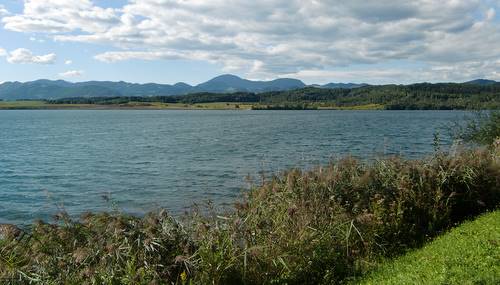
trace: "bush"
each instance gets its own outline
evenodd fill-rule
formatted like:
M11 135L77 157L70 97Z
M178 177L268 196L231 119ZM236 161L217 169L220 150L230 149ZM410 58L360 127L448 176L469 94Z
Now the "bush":
M454 156L437 153L433 158L419 160L385 159L369 164L349 158L307 171L293 169L271 179L251 191L227 213L204 209L191 213L182 225L164 213L150 214L141 219L118 214L87 215L78 222L69 221L56 225L37 223L29 234L0 241L0 277L13 277L23 281L36 280L42 283L147 284L274 284L328 284L344 282L369 270L383 257L390 257L422 244L455 224L486 211L497 208L500 202L500 163L498 149L465 151Z
M3 241L0 245L0 277L11 278L13 284L19 284L13 281L33 282L41 284L147 284L152 281L167 280L176 280L182 273L190 270L188 263L181 257L194 251L182 226L164 212L149 214L142 219L119 214L112 215L104 213L97 215L87 214L82 217L80 222L71 222L66 216L58 226L39 222L34 225L29 235L20 236Z
M498 206L500 201L500 166L488 151L471 151L455 157L439 155L430 160L412 161L397 159L380 160L372 165L362 164L353 159L348 159L306 172L292 170L274 178L249 194L237 207L234 213L222 219L201 219L201 229L198 233L204 242L199 245L199 267L210 274L195 277L203 284L209 283L216 272L223 275L217 277L216 282L257 284L270 283L305 284L336 283L363 272L381 256L390 256L399 254L410 248L422 245L427 240L463 220ZM216 268L224 268L225 272L220 272Z

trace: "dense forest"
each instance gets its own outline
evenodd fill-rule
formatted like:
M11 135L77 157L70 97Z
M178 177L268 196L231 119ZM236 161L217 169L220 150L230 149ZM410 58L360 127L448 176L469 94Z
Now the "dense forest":
M278 91L259 93L240 92L232 93L199 93L174 96L118 97L71 98L54 100L47 100L51 104L98 104L102 105L115 104L124 104L130 102L154 102L192 104L219 102L237 102L254 104L256 109L262 109L262 106L266 106L270 109L302 109L297 107L306 105L312 108L321 107L347 107L374 104L382 105L387 109L395 110L414 109L500 109L500 83L488 85L482 85L459 83L441 83L435 84L425 83L408 85L392 85L368 86L352 89L329 89L310 87L286 91Z

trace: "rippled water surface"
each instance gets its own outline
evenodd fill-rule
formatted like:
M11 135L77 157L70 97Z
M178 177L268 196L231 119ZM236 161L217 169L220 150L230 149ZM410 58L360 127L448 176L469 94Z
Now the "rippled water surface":
M438 128L446 135L446 125L464 118L464 112L442 111L164 111L116 110L102 111L72 110L60 111L0 111L0 223L29 223L35 219L48 219L56 212L58 204L73 215L89 210L94 211L108 210L117 207L131 213L140 214L159 207L164 207L177 214L193 203L209 199L223 204L233 201L246 186L245 177L249 175L256 177L261 170L267 173L279 171L291 166L304 167L327 162L330 158L350 154L362 157L372 157L385 154L401 154L407 157L420 157L433 152L433 135ZM111 202L104 200L102 195L111 196ZM443 135L443 144L450 144Z

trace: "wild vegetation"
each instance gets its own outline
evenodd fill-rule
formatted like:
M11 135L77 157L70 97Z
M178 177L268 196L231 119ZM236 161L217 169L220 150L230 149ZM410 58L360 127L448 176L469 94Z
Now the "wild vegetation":
M243 103L252 104L256 108L272 109L281 106L301 106L305 104L311 108L336 108L351 107L363 105L382 105L386 109L394 110L409 109L458 109L462 110L481 109L500 109L500 83L485 85L446 83L433 84L427 83L408 85L393 85L367 86L351 89L330 89L311 87L286 91L278 91L259 93L238 92L234 93L199 93L176 96L124 97L112 97L72 98L46 101L51 104L99 104L103 105L116 104L124 104L130 102L154 102L191 104L221 102Z
M462 221L498 207L500 202L500 148L492 148L465 151L455 155L438 153L433 157L421 160L407 160L396 158L382 159L372 163L365 163L349 158L307 171L293 169L267 179L236 204L233 210L224 213L204 208L190 214L180 223L165 212L151 213L141 218L118 212L85 215L75 222L62 213L55 224L39 222L24 233L13 227L3 227L0 245L0 276L13 284L17 282L48 284L259 284L328 284L345 282L372 269L381 259L398 255L409 249L420 246L430 239Z

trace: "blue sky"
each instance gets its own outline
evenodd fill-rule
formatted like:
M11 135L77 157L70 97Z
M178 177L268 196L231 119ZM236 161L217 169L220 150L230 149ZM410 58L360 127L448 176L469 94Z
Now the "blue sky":
M219 0L132 0L128 1L54 0L1 0L0 5L0 81L28 81L43 78L73 81L102 80L169 83L182 81L192 84L200 83L220 74L229 73L252 79L297 78L309 83L345 82L396 83L451 81L463 81L478 78L500 79L500 39L499 0L447 0L381 1L259 0L250 1L242 0L227 1Z

